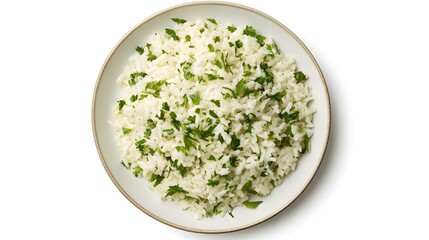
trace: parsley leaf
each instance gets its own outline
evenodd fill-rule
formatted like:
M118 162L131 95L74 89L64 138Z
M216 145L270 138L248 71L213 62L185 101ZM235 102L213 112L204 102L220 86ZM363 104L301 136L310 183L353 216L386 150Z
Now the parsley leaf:
M138 95L133 95L130 97L130 101L133 102L134 102L138 99Z
M190 97L193 104L196 105L200 104L201 100L201 95L200 97L199 92L197 92L195 93L190 95L189 97Z
M207 20L212 23L216 25L217 25L217 24L216 20L212 18L208 18Z
M222 69L222 64L217 58L215 61L215 65L219 68Z
M117 101L118 105L118 109L121 110L123 109L121 108L125 107L123 106L127 104L126 103L124 100L119 100Z
M233 26L229 26L227 27L228 31L229 31L233 33L234 32L238 29L237 28Z
M122 127L123 136L124 135L128 134L133 130L125 127Z
M213 100L209 100L216 105L218 107L220 107L221 106L220 101L221 100L215 100L211 99Z
M173 38L174 40L178 41L180 40L179 36L177 36L175 31L172 29L166 28L165 30L166 34L167 34Z
M231 137L231 141L230 145L232 150L234 150L234 151L239 149L240 143L240 139L238 139L236 135L235 136L235 132Z
M139 166L138 166L133 169L133 173L135 177L139 177L137 176L144 170Z
M187 22L186 20L178 18L171 18L172 21L178 24L183 24Z
M216 119L220 118L219 117L214 111L210 110L209 113L209 115Z
M209 53L210 52L215 52L215 49L213 45L212 44L208 44Z
M144 48L143 48L139 46L137 46L135 50L141 55L144 53Z
M260 46L263 46L264 44L264 40L265 42L266 37L261 35L256 35L256 39L258 44L259 42Z
M236 40L238 41L235 41L235 45L237 48L241 48L243 45L243 44L240 40Z
M247 207L247 208L254 209L258 207L263 201L256 201L252 202L248 201L245 201L244 203L243 201L243 205Z
M171 196L177 193L181 193L188 194L189 192L185 190L178 185L172 185L174 186L169 186L169 190L168 188L167 193L165 197L170 196Z
M297 82L298 83L302 82L308 79L306 75L300 71L298 71L294 73L294 76Z
M252 28L254 27L251 26L245 26L247 27L243 30L243 34L246 35L253 37L256 37L257 33L256 35L256 30Z
M147 59L147 61L151 61L151 62L156 59L157 59L157 56L153 54L151 53L153 52L149 52Z
M150 182L155 182L154 185L154 187L158 186L162 181L165 177L164 176L153 173L150 179Z
M133 72L135 73L130 74L130 80L129 78L128 82L130 86L136 85L136 81L138 77L140 77L144 78L147 74L143 72Z
M283 97L286 96L286 91L284 90L282 91L277 93L269 97L270 99L280 102Z
M219 179L215 178L212 178L208 180L207 185L210 186L214 187L215 186L219 184L220 183Z

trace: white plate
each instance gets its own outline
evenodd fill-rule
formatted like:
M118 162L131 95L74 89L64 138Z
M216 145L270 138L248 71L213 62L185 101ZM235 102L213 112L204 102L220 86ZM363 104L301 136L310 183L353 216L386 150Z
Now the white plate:
M321 71L313 56L301 41L287 28L281 23L266 14L244 6L229 3L211 2L198 2L173 7L152 16L142 22L128 33L124 37L114 48L103 65L94 90L92 115L93 131L96 145L102 162L108 174L121 193L138 208L153 218L171 226L181 229L194 232L217 233L234 231L250 227L262 222L274 216L290 205L306 188L314 176L321 162L328 143L330 128L330 106L328 90ZM175 203L160 200L158 196L147 187L143 179L136 178L120 164L121 154L116 146L113 128L107 122L113 118L111 110L121 96L119 87L116 80L128 62L128 58L135 52L135 47L147 41L148 37L155 32L159 32L168 27L173 28L174 24L170 19L175 17L190 20L200 18L214 18L222 22L230 22L237 26L251 25L263 35L271 36L276 42L282 52L295 58L299 69L303 70L309 77L309 81L313 89L314 100L312 104L316 107L317 111L314 117L315 132L311 144L311 152L301 157L296 170L287 176L284 182L271 193L257 209L248 209L242 206L234 209L234 219L227 215L223 217L217 216L201 220L197 220L193 212L180 210Z

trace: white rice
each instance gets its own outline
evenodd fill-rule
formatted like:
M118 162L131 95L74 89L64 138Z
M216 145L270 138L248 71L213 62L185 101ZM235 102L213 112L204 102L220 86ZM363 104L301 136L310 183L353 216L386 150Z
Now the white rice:
M112 124L117 133L118 146L122 152L122 164L138 177L146 178L148 185L164 199L177 202L180 207L195 212L199 218L215 215L223 215L244 204L248 207L255 207L254 196L266 196L279 184L290 171L295 169L299 156L309 150L309 140L313 133L312 116L316 109L308 105L312 98L310 87L297 69L294 59L281 54L270 37L263 38L247 26L240 27L209 20L197 20L192 22L178 23L172 31L168 30L152 35L147 44L139 47L118 79L124 91L123 97L113 109L114 117Z

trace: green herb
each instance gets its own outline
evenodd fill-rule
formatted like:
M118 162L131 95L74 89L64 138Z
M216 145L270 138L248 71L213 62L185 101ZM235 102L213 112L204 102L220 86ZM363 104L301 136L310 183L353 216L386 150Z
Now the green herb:
M143 173L143 169L139 166L138 166L134 168L133 170L133 174L135 177L139 177L138 176L142 171Z
M232 26L229 26L227 27L228 31L229 31L233 33L234 32L238 29L237 28Z
M198 105L201 101L201 95L200 97L199 92L195 92L197 93L192 94L189 96L191 100L194 105Z
M171 18L172 21L178 24L183 24L187 22L186 20L178 18Z
M142 100L146 98L147 97L149 96L147 94L143 94L139 96L141 97L137 100Z
M237 48L241 48L243 45L243 44L240 40L236 40L238 41L235 41L235 45Z
M173 38L174 40L179 41L180 39L176 34L176 32L172 29L166 28L165 30L166 34L167 34Z
M203 28L201 30L200 28L200 33L202 33L206 30Z
M310 152L310 137L306 134L305 133L302 146L302 150L299 152L302 153Z
M205 140L209 137L214 136L213 132L216 127L216 125L213 125L211 126L207 129L201 132L200 136L202 140L203 139Z
M153 52L149 52L147 59L147 61L151 61L151 62L156 59L157 59L157 56L153 54L151 53Z
M188 62L185 62L181 63L181 65L183 70L184 76L184 77L187 81L188 80L194 76L194 75L190 70L190 69L192 65L192 63Z
M215 50L213 45L212 44L208 44L209 53L210 52L214 52Z
M239 81L236 85L236 94L237 96L241 96L246 95L246 94L248 91L248 89L244 80L243 79Z
M240 141L235 134L235 132L231 137L231 141L230 145L232 150L234 150L234 151L239 149L240 145Z
M252 185L252 181L250 180L249 180L243 185L242 190L245 191L249 191L247 190L251 189Z
M184 98L182 104L179 106L182 106L187 107L188 105L188 99L186 93L183 98Z
M294 76L297 82L298 83L302 82L308 79L306 75L300 71L298 71L294 73Z
M138 99L138 95L133 95L130 97L130 101L133 102L134 102Z
M213 178L211 179L209 179L207 183L208 186L212 186L213 187L219 184L220 183L219 179Z
M122 127L123 136L124 135L128 134L133 130L125 127Z
M150 129L154 129L156 126L156 121L155 123L152 119L148 119L147 121L147 125Z
M188 156L186 147L184 146L176 146L175 148L178 152L182 152L182 153L186 155L184 156Z
M215 61L215 65L219 68L222 69L222 64L217 58Z
M229 159L230 165L233 167L237 167L238 165L237 160L238 160L236 156L231 156Z
M215 100L211 99L213 100L209 100L216 105L218 107L220 107L221 106L220 101L221 100Z
M185 37L185 41L188 42L192 41L191 40L191 36L190 35L186 35Z
M210 110L209 113L209 115L216 119L220 118L219 117L214 111Z
M247 35L252 37L256 37L257 34L256 33L255 28L254 30L252 26L246 26L246 27L243 32L244 35Z
M243 73L243 77L247 77L252 75L252 72L248 71L246 71Z
M217 36L213 38L214 43L220 42L220 38L221 37Z
M282 91L270 96L269 98L276 101L280 102L285 95L286 97L286 91L284 90Z
M145 93L150 94L151 94L156 97L159 97L159 94L161 90L162 85L167 83L165 82L167 81L161 81L155 82L157 81L151 81L153 82L148 82L145 87Z
M135 50L141 55L144 53L144 48L143 48L139 46L137 46Z
M223 88L227 90L232 94L230 95L229 93L225 94L226 98L230 97L235 98L237 98L237 95L235 91L230 88L224 87Z
M299 112L294 112L290 113L284 112L286 113L279 113L279 117L283 119L286 123L290 123L290 122L298 120L299 116Z
M217 24L216 20L212 18L208 18L207 20L212 23L216 25L217 25Z
M196 120L196 116L194 115L192 115L188 117L188 120L193 124L194 124Z
M189 150L191 148L195 148L196 150L196 144L197 140L193 138L188 135L184 135L184 138L183 139L186 150Z
M258 44L259 42L260 46L263 46L264 44L264 40L265 42L266 37L261 35L256 35L256 39Z
M217 75L209 74L207 74L209 81L213 81L214 80L219 79L223 80L224 78Z
M247 208L254 209L258 207L263 201L256 201L252 202L248 201L245 201L244 203L243 201L243 205L247 207Z
M118 105L118 109L121 110L123 109L121 108L125 107L123 106L127 104L126 103L124 100L119 100L117 101Z
M226 142L225 141L221 134L219 133L218 137L218 141L222 143Z
M123 160L120 162L122 166L123 165L126 169L129 169L131 165L131 163L128 163L127 166Z
M185 190L178 185L173 185L175 186L169 186L169 188L165 197L170 196L171 196L177 193L181 193L188 194L189 192Z
M167 102L163 102L162 105L162 109L166 111L169 111L170 109L170 108Z
M167 129L163 130L163 134L162 132L163 136L168 136L173 134L174 133L174 129Z
M153 173L150 179L150 182L155 182L154 185L154 187L158 186L162 181L165 177L164 176Z
M150 130L149 128L145 130L144 134L144 138L149 139L150 139L151 133L152 133L151 128Z
M222 52L221 57L221 59L223 63L224 68L225 66L225 70L226 72L230 71L228 72L232 73L231 67L228 62L227 60L228 58L228 54L227 52L226 57Z
M211 161L216 161L216 158L212 155L210 155L207 159Z
M279 54L279 48L278 50L277 46L273 41L273 44L267 44L267 50L268 50L272 53L269 55L274 56L275 54Z
M130 80L129 78L128 82L130 86L136 85L136 83L137 77L141 77L144 78L147 74L143 72L135 72L131 74L130 75Z

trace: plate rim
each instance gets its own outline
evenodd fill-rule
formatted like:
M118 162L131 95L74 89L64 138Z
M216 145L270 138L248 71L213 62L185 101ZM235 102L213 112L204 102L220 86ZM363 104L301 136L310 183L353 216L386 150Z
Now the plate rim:
M246 229L260 224L274 217L282 212L296 201L308 187L317 173L321 165L327 150L330 138L331 128L331 108L330 97L326 81L322 71L318 63L313 55L303 42L291 30L278 20L261 11L245 5L235 3L220 1L197 1L174 5L159 11L153 14L141 21L125 34L112 49L104 61L97 78L93 92L91 112L92 130L94 140L100 160L109 177L117 188L125 198L141 211L152 218L171 227L189 232L215 234L233 232ZM114 176L108 166L101 150L96 129L96 116L95 111L99 86L107 65L118 48L136 29L150 20L170 11L181 8L201 5L216 5L237 8L248 11L261 16L267 19L280 27L294 38L306 52L317 70L324 90L327 104L327 126L325 138L323 145L323 150L318 160L317 166L301 190L288 202L283 205L277 210L270 214L256 221L240 226L229 228L213 230L190 227L168 221L156 215L143 207L124 190Z

